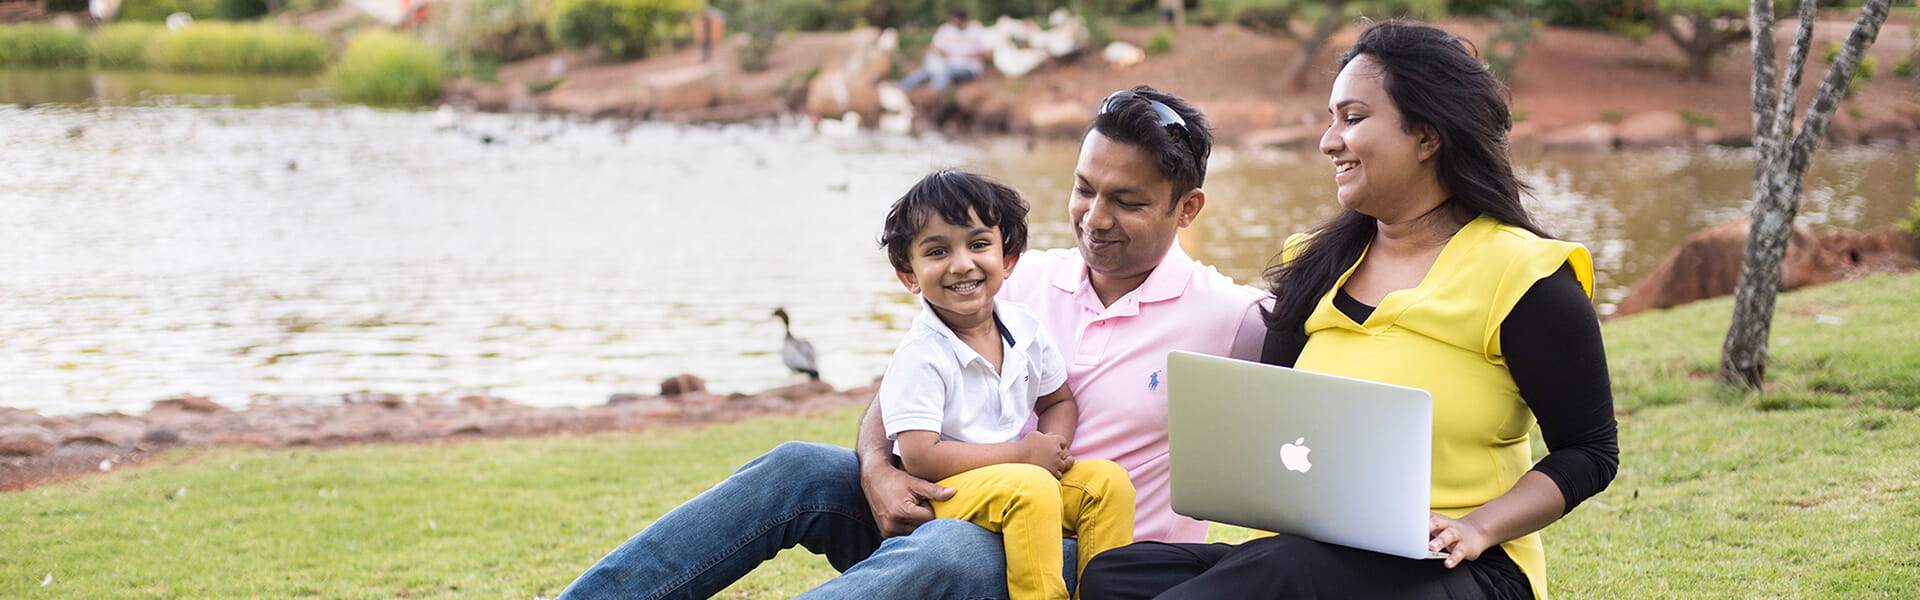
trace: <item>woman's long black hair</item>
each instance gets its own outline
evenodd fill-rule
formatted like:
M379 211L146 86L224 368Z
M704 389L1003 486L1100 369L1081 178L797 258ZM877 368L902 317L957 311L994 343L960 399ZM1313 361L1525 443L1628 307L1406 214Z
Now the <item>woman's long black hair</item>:
M1429 126L1440 138L1435 158L1438 175L1456 210L1490 217L1548 238L1521 204L1520 195L1531 190L1517 178L1509 158L1507 135L1512 126L1505 88L1461 40L1441 29L1413 22L1394 20L1371 25L1341 57L1342 68L1360 55L1371 56L1382 72L1384 88L1402 116L1402 127L1410 133ZM1293 260L1277 260L1264 274L1277 301L1266 319L1271 331L1294 339L1293 349L1304 345L1304 322L1339 277L1357 261L1378 230L1376 220L1348 208L1310 232L1304 248Z

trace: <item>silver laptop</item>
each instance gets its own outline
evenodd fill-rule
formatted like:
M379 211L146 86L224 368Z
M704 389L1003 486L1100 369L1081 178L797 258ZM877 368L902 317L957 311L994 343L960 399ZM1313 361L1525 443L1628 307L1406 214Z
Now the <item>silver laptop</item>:
M1423 390L1175 350L1168 357L1169 414L1172 507L1187 516L1274 532L1297 534L1321 541L1415 559L1445 557L1427 550L1430 497L1432 402L1430 394Z

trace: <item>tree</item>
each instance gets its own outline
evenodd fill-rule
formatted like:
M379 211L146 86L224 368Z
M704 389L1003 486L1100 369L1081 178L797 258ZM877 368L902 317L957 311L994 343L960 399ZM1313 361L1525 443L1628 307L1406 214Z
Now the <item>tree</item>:
M1816 13L1815 0L1801 0L1797 32L1784 74L1775 88L1774 16L1772 0L1752 0L1750 11L1753 56L1752 107L1756 156L1752 181L1754 200L1748 241L1744 251L1732 319L1723 347L1718 376L1723 383L1749 391L1761 388L1767 362L1767 341L1784 258L1805 173L1816 145L1823 136L1845 88L1888 16L1890 0L1866 0L1852 29L1816 93L1797 134L1792 131L1801 76L1808 57Z
M1362 15L1384 17L1407 12L1432 15L1444 14L1445 0L1204 0L1209 11L1224 20L1234 21L1262 33L1295 41L1299 49L1289 61L1284 73L1291 90L1300 91L1306 88L1308 74L1315 56L1331 36L1343 26Z
M1655 27L1667 35L1682 51L1689 63L1682 75L1683 80L1711 81L1713 58L1735 43L1746 40L1753 32L1748 22L1738 18L1741 14L1741 0L1656 0L1652 16Z

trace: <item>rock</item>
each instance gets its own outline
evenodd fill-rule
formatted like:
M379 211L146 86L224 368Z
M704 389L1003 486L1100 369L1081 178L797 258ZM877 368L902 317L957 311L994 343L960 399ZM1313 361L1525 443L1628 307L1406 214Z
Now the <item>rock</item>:
M94 420L83 426L79 433L66 436L61 442L65 445L88 444L101 444L119 447L132 446L144 437L146 433L145 427L139 423L119 420Z
M1827 141L1834 145L1853 145L1859 143L1861 139L1861 130L1858 121L1846 110L1836 110L1833 114L1825 135Z
M1128 67L1144 61L1146 57L1146 52L1138 47L1122 41L1113 41L1103 49L1101 55L1108 63L1118 67Z
M140 444L163 446L169 446L183 443L184 439L180 432L173 429L161 427L152 427L147 430L140 440Z
M1551 150L1607 152L1614 149L1616 141L1616 128L1612 125L1599 122L1592 122L1554 129L1540 134L1535 140L1544 149Z
M805 106L806 113L817 118L837 118L848 112L858 113L866 123L877 122L880 115L877 84L890 70L894 52L879 31L870 27L849 32L838 46L829 51L820 71L808 85Z
M1748 221L1744 219L1715 226L1694 234L1664 258L1646 275L1633 285L1611 317L1619 317L1650 309L1671 307L1697 300L1731 294L1736 287L1749 228ZM1824 249L1818 237L1802 226L1795 226L1783 263L1781 289L1786 290L1838 280L1852 264Z
M18 409L9 407L0 407L0 426L19 425L41 425L47 422L47 418L34 411Z
M687 374L682 374L665 379L660 385L660 395L669 397L693 393L705 393L707 389L705 381L697 376Z
M45 428L36 426L17 426L0 427L0 456L40 456L50 453L56 446L54 434Z
M212 401L208 397L196 396L182 396L154 402L154 409L175 409L188 412L208 413L226 412L227 408Z
M1050 137L1074 137L1082 133L1094 116L1090 108L1079 102L1052 102L1029 107L1026 111L1026 117L1031 131L1038 135Z
M639 402L645 398L643 395L634 393L617 393L610 395L605 405L608 406L614 406Z
M1899 147L1914 141L1920 141L1920 125L1902 115L1877 112L1860 119L1860 141L1866 144Z
M683 111L710 108L733 100L733 91L728 84L726 72L721 63L715 62L674 69L645 76L637 84L642 90L646 103L656 110L665 111Z
M1621 147L1662 147L1689 146L1694 143L1693 125L1677 112L1671 111L1652 111L1633 114L1622 120L1616 128L1615 138Z
M1327 127L1317 124L1305 124L1291 126L1259 130L1248 133L1242 137L1242 143L1247 146L1292 149L1316 149Z

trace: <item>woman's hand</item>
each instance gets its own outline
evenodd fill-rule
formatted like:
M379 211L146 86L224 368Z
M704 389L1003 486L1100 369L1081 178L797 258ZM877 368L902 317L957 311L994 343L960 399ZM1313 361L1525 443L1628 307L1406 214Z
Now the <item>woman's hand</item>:
M1444 561L1446 568L1454 568L1466 560L1477 560L1483 552L1496 543L1484 529L1477 525L1468 521L1453 518L1437 513L1430 513L1430 534L1429 551L1446 551L1449 555Z

